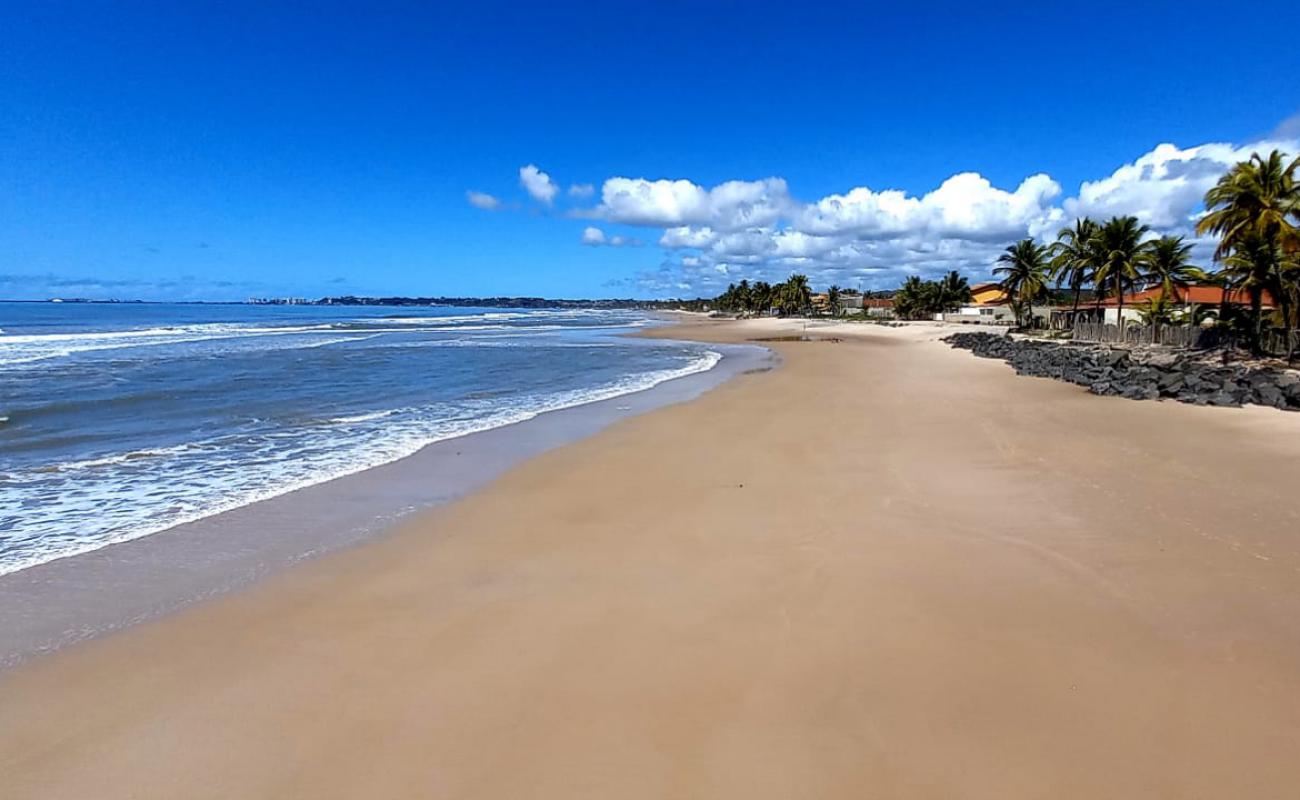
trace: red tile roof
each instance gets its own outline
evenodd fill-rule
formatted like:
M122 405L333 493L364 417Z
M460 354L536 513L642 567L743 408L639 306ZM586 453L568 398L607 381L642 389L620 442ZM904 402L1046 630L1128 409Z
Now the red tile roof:
M1208 285L1175 285L1171 300L1178 304L1219 305L1224 301L1223 290L1219 287ZM1163 293L1161 286L1125 295L1124 302L1126 306L1140 303L1160 297ZM1234 305L1250 305L1250 295L1242 290L1235 290L1228 293L1227 302ZM1115 297L1108 297L1100 304L1105 307L1114 307L1118 304ZM1262 299L1264 307L1270 307L1274 305L1272 297L1265 291Z

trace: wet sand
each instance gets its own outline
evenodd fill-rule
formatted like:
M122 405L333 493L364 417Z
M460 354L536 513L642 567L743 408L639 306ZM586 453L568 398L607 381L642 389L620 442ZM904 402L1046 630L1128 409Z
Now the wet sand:
M1013 376L1008 366L934 343L937 329L850 325L808 332L842 341L772 341L782 368L740 377L694 401L619 422L596 436L533 458L461 501L411 518L389 537L308 562L251 588L55 654L0 676L0 767L5 797L746 797L1296 797L1300 786L1300 502L1294 487L1300 456L1300 415L1092 397L1071 384ZM694 323L671 334L723 341L802 335L801 325Z

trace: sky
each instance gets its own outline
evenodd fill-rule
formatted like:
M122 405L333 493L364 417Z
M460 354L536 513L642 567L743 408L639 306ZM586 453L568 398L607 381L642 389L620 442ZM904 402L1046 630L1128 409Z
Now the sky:
M955 268L975 280L986 276L1002 247L1026 235L1046 240L1077 215L1136 214L1156 232L1190 235L1202 194L1229 165L1260 148L1300 153L1300 49L1294 45L1295 2L1181 3L542 3L14 3L0 4L0 298L81 297L236 301L251 296L398 295L596 297L709 297L739 278L778 280L800 271L815 285L891 289L909 275L932 276Z

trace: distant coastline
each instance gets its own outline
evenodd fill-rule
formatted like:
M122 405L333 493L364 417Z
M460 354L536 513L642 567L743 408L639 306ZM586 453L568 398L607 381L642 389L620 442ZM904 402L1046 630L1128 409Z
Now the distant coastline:
M365 297L351 295L313 299L289 297L251 298L244 300L163 300L75 298L55 297L39 299L0 299L0 303L123 304L191 305L287 305L330 306L465 307L484 308L529 309L624 310L673 310L704 301L673 299L664 300L612 299L556 299L536 297Z

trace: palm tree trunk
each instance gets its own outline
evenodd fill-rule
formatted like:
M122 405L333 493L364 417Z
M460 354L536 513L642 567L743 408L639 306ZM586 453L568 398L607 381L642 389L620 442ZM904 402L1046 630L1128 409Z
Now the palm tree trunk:
M1254 318L1254 331L1252 345L1252 351L1255 356L1262 356L1262 330L1263 326L1262 309L1262 294L1257 288L1251 291L1251 305Z
M1121 286L1117 294L1117 325L1121 342L1125 342L1125 328L1123 314L1123 290Z
M1283 324L1283 333L1285 341L1285 356L1288 364L1292 363L1294 356L1293 338L1292 333L1290 299L1284 287L1278 287L1283 290L1278 292L1277 300L1281 312Z

